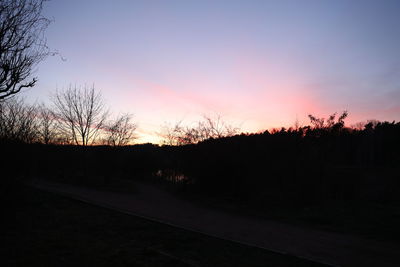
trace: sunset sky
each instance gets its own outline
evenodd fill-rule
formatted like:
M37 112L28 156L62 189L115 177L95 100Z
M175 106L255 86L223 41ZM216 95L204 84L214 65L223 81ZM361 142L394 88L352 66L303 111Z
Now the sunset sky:
M254 132L274 127L293 125L297 117L300 122L307 123L307 114L326 116L336 111L349 110L348 124L371 119L400 121L400 1L379 0L373 1L266 1L166 1L147 1L53 0L45 4L44 16L55 19L45 33L50 48L59 51L65 61L56 56L48 58L38 66L36 73L39 79L37 86L23 94L29 101L46 102L53 91L73 85L81 86L93 84L103 95L112 112L116 114L127 112L133 113L138 126L138 142L158 142L157 133L165 122L173 123L182 120L188 123L198 119L203 114L214 115L219 113L227 122L240 127L245 132Z

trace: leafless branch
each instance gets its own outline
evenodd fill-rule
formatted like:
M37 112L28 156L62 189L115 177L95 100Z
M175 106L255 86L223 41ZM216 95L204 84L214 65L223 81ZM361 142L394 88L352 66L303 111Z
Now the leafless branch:
M0 100L3 100L19 92L24 88L34 87L38 79L32 76L35 66L51 53L48 48L44 36L44 32L51 21L41 15L44 0L2 0L0 3Z
M98 136L99 132L105 125L106 120L108 116L108 112L105 107L101 94L95 91L94 87L81 89L76 87L69 87L69 89L61 92L57 92L52 98L55 109L55 115L59 123L59 129L61 134L69 137L70 140L77 145L81 145L86 146L94 143Z
M131 122L132 118L132 114L123 114L112 121L108 122L104 129L106 130L105 137L105 144L113 146L124 146L130 143L134 138L134 132L137 128L136 124Z

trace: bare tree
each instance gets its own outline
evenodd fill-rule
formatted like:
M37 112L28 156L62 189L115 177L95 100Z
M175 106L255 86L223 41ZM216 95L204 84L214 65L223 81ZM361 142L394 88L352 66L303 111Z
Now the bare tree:
M93 144L98 136L99 132L105 125L106 120L108 116L108 112L105 107L101 94L95 91L94 87L89 88L85 87L82 89L75 87L69 87L69 89L56 93L53 97L53 103L55 107L55 114L57 118L60 132L63 136L68 136L71 141L77 145L82 145L84 146Z
M161 138L163 146L164 145L168 145L172 146L176 145L180 145L179 141L179 137L182 133L183 129L181 125L181 120L173 125L166 123L161 127L161 132L157 133Z
M105 136L105 144L113 146L124 146L134 139L134 132L137 128L136 124L131 122L132 118L132 114L123 114L107 124L105 128L106 131Z
M325 118L319 118L312 115L308 115L309 118L312 125L314 129L320 129L335 130L342 129L344 126L344 121L348 115L348 111L343 111L341 115L335 121L337 113L332 113L326 121Z
M57 129L57 121L54 112L53 112L47 107L43 104L41 104L37 109L37 126L38 137L39 141L45 144L47 144L56 143L58 138Z
M44 32L50 21L41 15L44 0L1 0L0 3L0 100L4 99L19 92L24 88L32 87L37 83L37 78L31 76L35 66L50 54L44 36Z
M202 133L203 140L211 138L220 138L229 136L233 136L239 132L239 128L228 124L224 121L222 119L220 115L215 116L213 117L206 115L203 116L203 121L199 121L199 128Z
M179 145L194 144L211 138L215 139L225 137L232 136L238 133L240 128L234 127L225 123L219 115L214 117L204 115L202 120L198 121L194 126L182 126L182 122L178 122L173 126L167 125L163 126L162 131L159 135L162 137L164 144L169 145Z
M190 126L182 127L181 130L180 134L178 137L177 141L179 145L181 145L194 144L202 141L205 140L203 129L201 127L201 121L200 123L199 121L197 126Z
M0 102L0 139L12 141L18 141L30 143L36 141L37 133L36 110L35 106L25 104L23 99L14 98L9 100Z

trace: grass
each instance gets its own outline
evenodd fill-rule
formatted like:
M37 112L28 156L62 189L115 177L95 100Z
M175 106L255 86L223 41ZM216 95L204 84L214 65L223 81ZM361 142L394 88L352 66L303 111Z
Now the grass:
M5 227L6 232L2 237L5 247L2 266L179 266L319 266L312 262L255 248L234 243L183 230L105 209L28 187L20 187L13 196L14 210L16 220L12 227Z

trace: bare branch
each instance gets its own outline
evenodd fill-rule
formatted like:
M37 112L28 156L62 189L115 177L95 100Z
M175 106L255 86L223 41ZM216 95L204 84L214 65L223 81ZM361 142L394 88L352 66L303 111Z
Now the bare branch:
M14 98L6 101L0 102L0 139L11 141L19 141L29 143L35 142L37 138L37 130L36 111L36 107L32 105L26 105L22 99Z
M94 87L81 89L76 87L69 87L69 89L61 92L57 92L52 98L55 109L55 115L59 123L59 130L62 135L67 136L75 144L84 146L92 144L96 141L100 131L105 125L108 116L108 112L105 107L101 94L95 91Z
M117 146L124 146L130 143L134 138L134 132L137 128L136 124L131 122L132 118L132 114L123 114L112 121L108 122L105 128L106 131L104 140L106 145Z
M44 0L2 0L0 3L0 100L5 99L19 92L24 88L32 87L37 83L37 78L31 76L37 64L46 58L50 53L44 37L44 32L51 21L41 15Z
M57 122L55 114L47 107L43 104L42 104L38 107L37 112L38 127L37 130L38 134L38 138L40 142L46 144L50 144L57 143L57 142L59 135L57 131Z
M224 137L233 136L239 132L239 128L226 124L219 115L214 117L204 115L202 120L198 121L194 126L183 126L181 121L177 123L172 127L167 124L162 127L162 131L158 134L162 137L164 144L169 145L179 145L194 144L211 138L215 139Z

